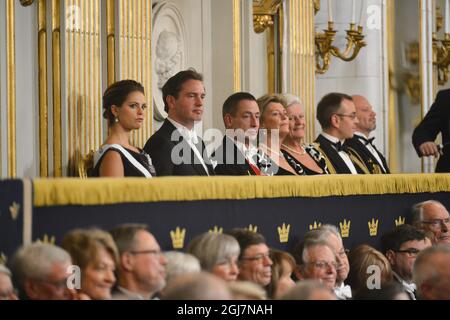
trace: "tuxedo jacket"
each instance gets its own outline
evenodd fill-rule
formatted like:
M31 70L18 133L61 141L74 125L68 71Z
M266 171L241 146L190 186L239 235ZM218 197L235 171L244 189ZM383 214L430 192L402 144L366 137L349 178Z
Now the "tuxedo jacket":
M323 154L327 160L327 164L332 174L334 169L335 173L340 174L350 174L352 173L333 145L333 143L320 134L314 142L318 144L318 148ZM352 154L350 150L348 153L356 169L359 174L363 174L368 173L368 170L362 162L358 161L360 163L355 163L355 157L359 156Z
M435 141L438 133L442 133L443 153L437 163L435 172L450 172L450 89L446 89L438 92L436 99L426 115L413 132L412 141L418 155L421 156L419 147L423 142Z
M222 143L215 151L212 157L214 161L218 162L214 172L218 175L229 175L233 176L246 175L254 175L256 174L245 159L245 155L239 150L237 146L232 139L226 136L222 139Z
M150 156L156 171L157 176L206 176L207 174L203 166L188 143L171 122L166 119L160 129L155 132L148 140L143 148ZM209 157L207 157L204 143L199 137L199 141L196 146L199 152L202 156L210 175L214 175L214 170L211 164Z
M358 137L357 135L354 135L353 138L345 140L345 144L360 156L364 163L371 173L381 173L385 174L390 173L385 157L382 155L374 145L372 145L375 150L380 158L382 162L382 167L378 162L376 158L365 145ZM386 169L384 171L383 167Z

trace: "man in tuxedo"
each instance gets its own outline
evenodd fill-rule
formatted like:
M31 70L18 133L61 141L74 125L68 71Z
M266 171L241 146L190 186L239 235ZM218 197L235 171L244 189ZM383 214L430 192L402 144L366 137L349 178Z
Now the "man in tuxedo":
M214 160L218 163L215 169L216 174L221 175L260 175L261 173L258 167L257 152L256 142L259 128L259 118L260 114L258 105L254 96L246 92L239 92L231 95L224 102L222 111L223 119L226 130L222 143L214 154Z
M438 201L434 200L428 200L415 204L412 208L412 225L413 225L427 234L430 238L433 244L445 244L450 245L450 214L444 205Z
M391 264L395 281L399 282L412 300L416 300L416 285L412 282L413 270L413 266L419 252L431 246L432 245L430 239L421 231L410 225L402 225L382 235L381 241L382 251Z
M205 91L202 75L193 70L185 70L178 73L169 79L162 88L164 107L168 115L161 128L150 137L144 147L144 149L150 156L158 176L207 176L214 175L214 170L207 154L204 142L198 137L194 129L195 122L201 121L204 107Z
M416 128L413 133L412 139L414 147L419 157L426 156L440 156L436 166L436 172L450 172L450 89L446 89L438 92L435 102L434 102L426 115L421 122ZM439 132L442 134L442 149L434 142Z
M385 157L380 153L373 142L375 138L369 138L370 134L376 127L376 115L371 105L366 98L360 95L351 96L355 105L358 122L356 125L356 129L353 138L345 140L346 145L359 155L368 169L369 169L371 173L378 173L383 174L390 173Z
M322 98L317 107L317 119L322 127L322 131L315 141L318 145L319 150L323 153L326 159L327 165L331 173L344 174L357 174L370 173L361 158L344 144L345 140L353 137L358 121L355 106L352 100L352 97L341 93L329 93Z

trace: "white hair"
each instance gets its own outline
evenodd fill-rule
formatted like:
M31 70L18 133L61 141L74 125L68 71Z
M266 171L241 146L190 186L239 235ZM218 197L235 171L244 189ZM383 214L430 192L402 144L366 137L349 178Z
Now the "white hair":
M298 104L303 105L303 104L299 97L295 95L288 93L286 93L282 95L285 99L287 103L286 107L287 106L288 107L294 104Z
M194 256L190 254L181 252L173 251L168 251L163 253L167 261L165 268L166 274L166 282L168 283L177 276L184 274L193 273L197 273L201 271L200 261Z
M66 263L71 264L71 258L68 252L57 246L49 244L39 243L33 243L22 247L17 251L13 259L12 266L13 275L20 289L26 279L44 279L52 273L53 263Z
M416 224L421 222L423 219L424 206L428 205L433 204L444 207L444 206L441 202L434 200L428 200L413 205L412 210L412 224Z

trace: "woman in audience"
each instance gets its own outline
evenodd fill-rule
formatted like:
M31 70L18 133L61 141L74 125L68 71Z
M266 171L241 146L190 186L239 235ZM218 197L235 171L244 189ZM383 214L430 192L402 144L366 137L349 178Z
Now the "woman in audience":
M381 287L386 283L393 281L393 276L392 269L388 260L383 254L367 244L362 244L353 249L348 256L350 267L350 271L346 282L351 286L354 297L361 290L367 288L369 284L375 286L379 283ZM369 277L373 277L370 280Z
M289 121L289 133L283 141L281 146L281 150L289 165L295 170L298 175L306 175L329 174L325 159L321 152L315 148L313 144L305 144L304 142L306 122L305 119L305 115L299 98L290 94L285 94L284 97L287 102L287 106L286 110Z
M111 291L116 279L114 273L118 259L118 251L111 235L108 233L98 229L77 229L68 233L62 240L62 247L71 255L73 264L79 267L81 272L81 285L78 293L81 297L88 298L95 300L111 299Z
M122 80L111 85L107 88L103 96L103 107L104 111L103 116L108 120L109 130L109 134L104 143L94 155L94 167L93 172L89 175L100 177L125 177L130 176L151 178L155 173L149 155L141 149L130 144L131 131L140 129L144 122L147 109L147 104L143 86L138 82L131 80Z
M264 141L260 141L259 147L262 155L259 162L261 171L266 175L298 175L289 164L282 153L280 148L283 141L289 133L289 122L286 110L286 101L282 96L273 94L266 94L258 99L257 101L260 111L260 129L265 135Z
M277 299L284 295L290 289L295 286L295 282L291 278L293 272L295 268L295 260L293 256L287 252L274 249L270 249L270 257L273 263L271 267L272 274L271 275L271 281L267 287L267 292L269 297L273 299Z
M207 232L196 237L188 244L187 252L193 255L199 259L202 269L211 273L227 281L236 281L239 272L237 262L240 251L240 246L236 239L230 235L218 233L211 233Z

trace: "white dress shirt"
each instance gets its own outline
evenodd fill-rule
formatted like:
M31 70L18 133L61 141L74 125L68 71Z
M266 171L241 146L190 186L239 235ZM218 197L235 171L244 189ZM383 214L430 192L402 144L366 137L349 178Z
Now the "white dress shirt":
M385 168L381 159L379 156L378 152L375 149L371 143L365 144L365 141L361 140L365 146L369 151L375 158L380 166L383 168L384 172L386 172L386 168ZM369 138L362 133L357 131L357 132L353 133L358 137L361 137L367 140Z
M209 172L207 167L202 156L196 146L197 143L199 142L198 137L194 129L189 129L184 126L176 121L168 117L167 119L175 126L178 131L184 138L188 143L191 148L194 152L196 156L204 168L204 169L208 176L209 176Z
M358 174L358 173L353 163L350 158L350 157L346 152L342 151L338 151L339 156L340 156L347 166L353 175L354 174ZM321 135L325 137L325 138L333 143L336 143L341 142L341 144L344 144L345 140L345 139L341 141L337 138L326 133L322 132Z

